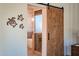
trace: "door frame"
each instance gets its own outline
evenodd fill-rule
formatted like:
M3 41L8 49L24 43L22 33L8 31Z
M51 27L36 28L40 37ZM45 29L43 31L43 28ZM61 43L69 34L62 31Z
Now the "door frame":
M42 50L41 54L42 56L46 56L47 54L47 17L46 19L47 15L47 9L46 11L47 7L45 6L40 5L40 6L37 4L27 4L28 7L30 5L37 8L33 11L41 10L40 9L42 10L42 20L43 18L42 23ZM32 52L36 51L34 49L34 34L32 37L33 42L32 40ZM34 24L33 26L33 35L34 33ZM34 17L34 13L33 12L33 17ZM27 10L28 10L28 9L27 8ZM29 18L28 17L28 19L29 19ZM34 23L34 22L33 21L33 23ZM27 42L28 42L28 41L27 40ZM27 50L28 52L28 49ZM28 55L28 54L27 53L27 55ZM34 18L33 18L33 19L34 19Z

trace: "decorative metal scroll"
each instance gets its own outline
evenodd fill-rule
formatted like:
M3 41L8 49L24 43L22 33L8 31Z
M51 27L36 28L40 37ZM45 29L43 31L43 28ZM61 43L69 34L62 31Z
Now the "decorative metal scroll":
M22 14L18 15L17 21L18 20L23 21L24 19Z
M23 29L24 27L24 25L22 24L20 24L19 28Z
M17 24L15 20L17 18L13 17L12 18L8 18L9 21L7 21L7 25L9 25L13 26L13 29Z
M17 18L15 17L11 17L13 18L8 18L9 22L8 20L7 23L8 27L9 25L13 27L13 28L17 25L18 25L15 20ZM18 14L17 20L23 21L24 19L22 14L20 14L19 16ZM25 25L21 24L20 23L19 28L23 29L25 27L23 26Z

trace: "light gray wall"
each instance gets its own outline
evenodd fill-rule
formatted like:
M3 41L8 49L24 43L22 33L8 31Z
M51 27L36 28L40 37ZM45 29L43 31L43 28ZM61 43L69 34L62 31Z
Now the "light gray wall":
M5 56L15 56L18 55L16 56L28 55L26 54L27 52L26 46L27 47L26 41L27 33L26 35L27 31L26 33L27 29L27 5L25 4L0 4L0 55ZM12 26L7 26L6 23L8 20L8 18L15 17L17 18L18 14L23 14L24 19L23 22L19 21L20 20L15 19L18 24L14 29ZM19 28L19 24L20 24L23 23L24 25L24 29L23 30Z

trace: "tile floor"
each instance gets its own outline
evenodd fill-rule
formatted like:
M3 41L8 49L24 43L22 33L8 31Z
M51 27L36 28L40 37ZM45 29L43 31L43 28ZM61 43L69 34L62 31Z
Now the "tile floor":
M37 52L32 53L32 50L30 49L28 49L28 56L41 56L41 53L37 53Z

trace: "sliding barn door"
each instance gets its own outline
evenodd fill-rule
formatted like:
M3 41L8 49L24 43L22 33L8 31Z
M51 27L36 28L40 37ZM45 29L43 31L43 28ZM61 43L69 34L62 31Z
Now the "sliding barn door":
M48 34L47 45L47 55L50 56L60 56L64 55L64 25L63 12L63 8L59 8L51 7L47 9L47 30Z

